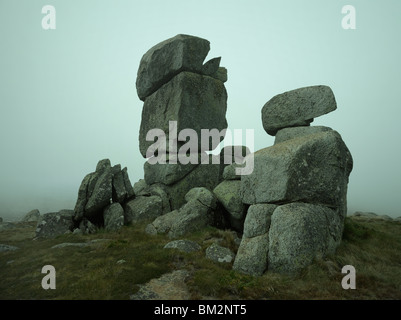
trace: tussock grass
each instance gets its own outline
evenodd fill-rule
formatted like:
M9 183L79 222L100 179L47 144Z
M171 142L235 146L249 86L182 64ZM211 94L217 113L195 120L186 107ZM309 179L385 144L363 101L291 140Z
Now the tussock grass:
M0 232L0 243L18 246L19 250L0 253L0 299L127 299L139 289L138 285L176 269L185 269L190 271L191 275L187 281L187 285L193 299L384 299L401 299L401 223L365 219L347 218L342 242L335 255L316 261L296 276L283 275L267 272L261 278L245 275L232 270L232 264L217 264L205 258L205 250L212 243L216 241L236 252L238 247L233 232L226 230L220 230L210 227L184 237L200 244L202 248L200 252L183 253L173 249L163 249L164 245L171 240L165 235L149 236L144 231L146 223L122 228L119 232L110 232L102 231L92 235L65 235L52 239L45 239L32 240L36 223L23 224L19 228ZM44 290L41 286L41 280L45 275L41 273L42 266L52 264L56 270L56 290ZM356 290L344 290L340 282L345 275L340 272L344 265L353 265L356 270ZM70 247L50 249L54 245L66 242L88 242L95 239L109 239L84 247Z

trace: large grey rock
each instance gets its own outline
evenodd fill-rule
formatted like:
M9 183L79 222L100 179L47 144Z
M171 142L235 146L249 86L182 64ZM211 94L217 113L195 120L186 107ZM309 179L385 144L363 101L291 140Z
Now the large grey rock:
M36 237L47 238L52 238L70 231L72 231L74 224L73 222L74 210L60 210L62 211L43 214L38 222L36 230Z
M190 253L188 252L193 252L201 250L201 246L197 243L193 241L189 240L183 239L181 240L175 240L168 243L163 247L166 249L176 249L183 252Z
M225 180L220 183L213 191L217 198L220 203L221 203L228 213L230 223L231 227L240 232L242 232L243 228L246 210L246 206L242 203L242 199L240 195L241 181L237 180Z
M121 170L121 165L120 164L116 165L112 168L112 198L113 202L121 203L125 201L127 196L123 174Z
M154 46L145 53L141 59L137 75L136 86L139 98L143 100L179 73L183 71L189 71L201 73L204 68L203 63L210 49L210 44L208 40L188 35L179 34L172 38L166 40ZM207 67L206 65L206 71L212 72L216 69L216 65ZM215 64L216 61L208 64Z
M297 89L277 95L267 102L262 109L262 121L265 131L269 134L274 136L280 129L288 127L305 126L309 125L313 118L323 115L335 110L337 106L335 98L331 88L327 86L320 85L318 86L311 86Z
M124 210L125 214L125 224L135 223L137 222L154 219L161 215L162 215L162 210L163 206L162 199L158 196L139 196L134 199L126 203Z
M222 148L220 154L220 181L224 180L240 180L241 175L237 175L235 168L238 166L241 167L244 160L246 156L250 154L250 151L248 147L240 145L233 146L227 146Z
M297 273L310 264L317 258L323 258L329 254L334 254L341 240L343 225L343 220L337 212L324 206L304 203L292 203L277 207L272 216L269 234L268 266L270 271L281 273Z
M114 203L107 206L104 210L103 214L104 220L104 226L107 231L116 231L120 229L121 229L124 224L124 210L122 206L118 203Z
M39 221L40 217L40 211L38 209L34 209L27 213L22 219L22 221L30 222L33 221Z
M209 143L205 143L203 151L212 150L216 147L224 137L225 132L222 130L227 128L226 114L227 102L227 93L223 83L213 78L189 72L181 72L167 83L147 98L143 106L139 137L139 146L142 156L146 158L155 154L146 155L148 150L151 146L155 147L155 141L147 141L146 138L150 130L154 129L158 129L163 131L165 135L166 145L159 144L163 140L159 137L157 141L158 145L158 151L163 153L169 151L169 140L174 141L177 145L177 151L180 151L183 145L190 142L194 144L190 151L194 152L193 148L198 147L197 153L202 151L201 139L201 129L216 129L223 136L213 141L209 138ZM183 129L192 129L198 136L191 139L185 136L181 138L186 141L177 141L178 137L177 134L181 133ZM171 125L170 127L170 121L176 121L176 129Z
M271 204L254 204L256 205L251 205L248 209L244 225L243 237L250 238L262 235L268 233L270 226L271 221L271 217L274 211L277 207L277 205Z
M0 217L0 224L3 223L3 219L4 218Z
M244 203L250 204L263 203L286 203L300 201L325 205L340 209L340 214L345 217L346 213L346 199L348 178L352 168L352 157L341 137L336 131L327 131L292 139L258 151L254 155L254 169L251 174L242 176L241 181L241 195Z
M222 263L230 263L234 260L235 256L235 255L230 249L221 246L216 243L214 243L206 249L206 258L207 258L215 262Z
M122 169L122 173L125 187L126 193L126 199L131 199L134 195L134 190L129 178L127 166Z
M277 207L277 205L269 204L257 204L249 206L244 225L244 231L242 239L234 262L233 269L243 273L258 276L264 273L267 267L267 260L269 245L269 232L271 221L271 217L274 211Z
M239 248L233 265L233 269L242 273L251 275L255 276L259 276L263 274L267 267L267 261L269 242L269 237L268 232L264 234L250 238L243 238Z
M110 204L112 197L112 180L113 176L111 166L100 173L100 174L93 189L92 193L91 193L85 206L85 211L84 216L88 218L88 219L93 218L102 214L103 208Z
M305 127L307 126L303 126L301 127L297 127L285 128L278 131L275 137L275 141L274 144L276 144L282 142L299 137L317 133L321 132L332 131L332 129L328 127L322 126L313 126Z

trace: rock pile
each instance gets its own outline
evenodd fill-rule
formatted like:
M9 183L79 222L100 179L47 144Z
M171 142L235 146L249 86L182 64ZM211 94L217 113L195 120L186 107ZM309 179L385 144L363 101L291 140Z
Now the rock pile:
M227 126L226 116L227 102L227 94L224 83L227 79L227 72L225 68L219 66L221 58L214 58L203 64L210 49L209 41L196 37L181 34L158 44L145 53L141 60L138 71L136 85L139 98L144 101L139 136L139 149L144 158L152 157L144 164L144 180L147 185L164 191L169 199L172 211L178 209L185 204L185 196L190 189L197 187L205 187L211 190L221 181L222 167L218 164L213 164L211 157L205 155L205 151L214 150L224 137ZM201 138L201 130L208 130L217 129L222 134L219 140L210 139L202 144L201 139L197 139L195 145L186 131L189 128ZM191 150L191 157L196 160L186 164L178 160L178 154L184 154ZM158 130L156 145L154 140L148 138L149 131ZM199 165L203 158L208 160L208 164ZM158 161L164 156L164 161ZM196 153L192 148L197 148Z
M163 233L174 239L209 225L233 229L243 235L236 254L214 244L207 249L207 257L218 262L233 263L234 269L247 274L262 275L266 270L283 273L296 273L316 259L334 253L341 240L347 208L347 193L348 179L353 167L352 157L339 133L328 127L310 125L314 118L335 110L337 106L333 91L328 86L314 86L297 89L277 95L267 102L262 109L262 121L265 132L276 137L274 145L251 153L245 146L231 146L223 148L218 156L209 156L206 152L215 149L225 136L227 100L227 94L224 84L227 79L227 70L219 66L221 58L215 58L203 63L210 48L208 40L186 35L179 35L155 45L142 57L138 71L136 85L139 98L144 101L139 136L139 151L146 160L144 167L144 178L131 185L126 168L122 170L120 165L112 167L108 159L99 161L95 172L88 174L82 181L74 211L46 214L38 224L38 235L45 234L44 228L52 229L61 220L58 231L90 232L100 225L109 230L118 230L122 225L148 221L146 232L153 235ZM199 138L205 130L209 132L216 130L219 134L219 139L192 140L193 133ZM236 170L243 160L254 168L246 175L238 175ZM182 240L170 245L177 248L185 245Z
M334 253L341 240L347 208L346 200L348 179L353 166L353 161L350 153L339 133L327 127L310 127L313 118L334 110L337 106L334 95L328 86L313 86L290 91L276 96L266 103L262 110L263 127L268 134L276 136L274 145L253 153L254 169L251 174L242 176L240 191L242 202L250 205L244 228L244 235L234 265L234 269L253 274L262 274L266 268L275 272L291 273L296 272L311 263L313 259Z
M43 214L39 219L35 236L49 238L68 232L81 233L94 233L99 227L103 227L107 230L113 231L117 230L123 226L125 218L125 212L123 208L134 196L133 188L128 175L127 168L121 169L121 165L116 165L112 167L109 159L103 159L98 162L95 172L90 173L85 176L79 188L77 201L74 210L65 210Z

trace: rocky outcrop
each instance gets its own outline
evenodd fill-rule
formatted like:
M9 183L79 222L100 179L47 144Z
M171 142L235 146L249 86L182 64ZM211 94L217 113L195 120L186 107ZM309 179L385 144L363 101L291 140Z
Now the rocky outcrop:
M121 165L116 165L112 167L109 159L103 159L97 163L95 172L90 173L85 176L79 188L77 200L74 211L74 220L76 225L79 225L83 219L88 220L96 225L100 226L104 226L104 212L111 203L118 203L121 205L135 196L127 172L127 168L121 169Z
M254 168L251 174L242 176L240 193L243 203L251 205L245 222L243 238L233 268L245 273L257 275L263 273L266 268L271 271L283 273L297 273L317 258L334 253L340 242L347 210L347 193L348 179L353 167L353 162L351 154L339 133L327 127L313 127L309 126L313 118L335 110L337 106L334 96L330 88L326 86L315 86L293 90L276 96L266 103L262 110L262 120L264 128L268 134L277 136L274 145L260 150L253 154ZM269 229L257 217L261 214L255 212L268 212ZM249 233L252 225L262 228L264 232ZM270 206L263 210L263 206Z

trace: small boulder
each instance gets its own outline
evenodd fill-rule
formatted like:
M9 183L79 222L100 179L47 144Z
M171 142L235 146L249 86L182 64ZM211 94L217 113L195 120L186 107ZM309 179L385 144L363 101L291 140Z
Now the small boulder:
M215 243L214 243L206 249L206 258L207 258L215 262L222 263L230 263L234 260L235 256L235 254L229 249L225 247L223 247Z

